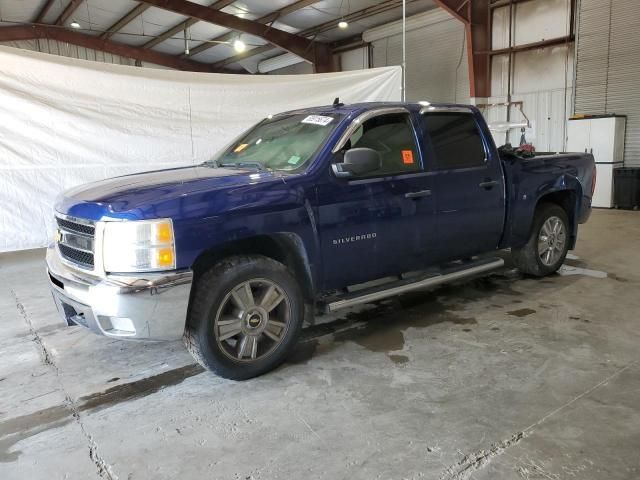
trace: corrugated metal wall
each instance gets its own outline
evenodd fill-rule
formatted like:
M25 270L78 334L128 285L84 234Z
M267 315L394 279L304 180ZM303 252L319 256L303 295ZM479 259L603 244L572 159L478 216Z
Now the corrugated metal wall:
M581 0L578 13L575 113L594 114L616 113L628 116L625 146L625 166L640 166L640 6L638 0Z
M335 56L341 71L347 71L364 69L369 68L369 50L368 46L358 48L343 52Z
M36 39L32 40L25 40L10 42L0 42L0 46L5 46L23 49L84 60L95 61L101 63L117 64L131 66L135 66L135 60L130 58L91 49L55 40L45 39ZM140 62L140 66L147 68L170 69L167 67L147 62Z
M574 59L573 45L569 44L513 54L511 89L512 102L522 101L524 112L531 122L531 128L526 129L526 140L534 144L538 151L563 151L566 144L566 121L572 110ZM569 35L570 5L569 0L536 0L513 5L512 45L521 45ZM492 96L488 103L507 102L509 68L508 55L499 55L492 58ZM494 10L492 38L492 49L499 49L509 47L509 7L502 7ZM507 107L497 106L484 109L485 116L490 123L501 123L507 120ZM493 132L498 145L508 142L518 146L521 134L518 128L508 132ZM510 118L512 122L526 121L517 107L511 107Z
M426 100L436 102L469 103L469 81L465 34L463 24L452 17L442 10L436 10L423 15L426 20L426 26L417 26L407 31L406 44L407 70L406 68L407 101ZM389 30L390 35L371 41L372 57L372 67L377 67L402 64L402 35L397 30L398 25L395 21L396 28Z
M63 56L68 57L94 61L102 63L106 63L128 65L135 65L135 61L132 59L70 44L54 40L44 39L36 39L32 40L26 40L0 43L0 45Z
M313 66L309 63L303 61L298 63L277 69L269 71L268 74L271 75L282 75L305 74L309 74L313 73Z

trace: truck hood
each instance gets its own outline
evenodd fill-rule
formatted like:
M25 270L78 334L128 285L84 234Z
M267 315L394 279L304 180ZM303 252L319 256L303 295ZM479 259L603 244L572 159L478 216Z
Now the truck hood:
M200 192L210 192L225 188L251 185L279 179L279 175L268 172L258 172L252 169L218 168L203 166L184 167L160 170L117 177L79 186L65 192L56 202L56 211L69 215L96 220L110 216L122 218L139 218L140 216L136 210Z

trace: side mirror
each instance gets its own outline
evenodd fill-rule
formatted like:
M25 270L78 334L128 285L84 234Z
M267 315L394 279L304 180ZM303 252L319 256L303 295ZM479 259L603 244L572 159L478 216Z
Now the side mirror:
M381 158L380 153L375 150L368 148L353 148L346 151L344 155L344 159L343 163L336 163L332 165L333 170L336 176L340 178L346 178L354 176L360 176L381 169Z

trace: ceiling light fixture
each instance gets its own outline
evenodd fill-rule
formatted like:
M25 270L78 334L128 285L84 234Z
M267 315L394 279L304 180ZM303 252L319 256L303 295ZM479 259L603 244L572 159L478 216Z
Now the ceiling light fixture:
M75 20L74 20L70 23L70 27L77 29L81 28L81 27L80 23Z
M233 43L233 47L236 52L241 53L245 51L246 49L246 44L242 41L239 39L235 39Z
M337 25L338 25L338 28L343 29L343 30L348 28L349 24L345 19L343 9L344 0L342 0L340 4L339 10L338 14L339 14L341 18ZM347 14L349 14L350 8L350 2L351 1L347 0Z

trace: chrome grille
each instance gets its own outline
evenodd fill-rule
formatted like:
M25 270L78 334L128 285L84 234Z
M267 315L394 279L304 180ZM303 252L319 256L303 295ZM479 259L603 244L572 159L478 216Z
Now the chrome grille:
M66 259L73 262L85 267L93 269L94 264L94 257L93 253L86 252L69 247L63 244L59 244L60 254Z
M56 237L56 241L60 255L65 260L74 264L81 268L93 270L94 266L94 244L95 226L92 221L77 219L70 217L62 217L56 216L56 222L58 227Z
M95 226L86 224L80 223L75 222L58 217L56 219L58 226L68 231L93 236L95 232Z

